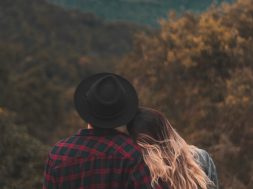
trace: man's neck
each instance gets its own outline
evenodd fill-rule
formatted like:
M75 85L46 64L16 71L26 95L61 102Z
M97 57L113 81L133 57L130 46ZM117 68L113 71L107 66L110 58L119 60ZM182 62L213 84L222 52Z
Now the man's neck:
M125 126L121 126L114 129L116 130L123 133L128 134L129 134L127 130L127 127Z
M116 130L123 133L128 134L129 134L127 130L127 127L125 126L119 126L121 127L116 127L115 130ZM94 127L90 124L88 124L87 129L94 129Z
M87 126L87 129L93 129L93 128L89 123Z

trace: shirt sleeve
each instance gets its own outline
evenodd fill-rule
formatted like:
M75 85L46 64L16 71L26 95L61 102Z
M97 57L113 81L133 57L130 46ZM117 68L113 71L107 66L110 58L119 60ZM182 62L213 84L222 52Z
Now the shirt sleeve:
M57 185L55 177L55 172L53 168L53 161L48 155L48 158L46 162L44 173L44 176L43 189L56 189L58 188Z

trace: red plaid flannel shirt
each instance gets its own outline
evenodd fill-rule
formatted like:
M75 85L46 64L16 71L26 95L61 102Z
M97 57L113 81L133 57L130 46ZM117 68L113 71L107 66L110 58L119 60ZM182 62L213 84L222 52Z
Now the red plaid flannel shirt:
M82 129L75 135L60 141L54 146L49 154L45 169L43 189L151 189L151 180L149 171L142 158L141 152L136 144L134 144L130 137L113 129Z

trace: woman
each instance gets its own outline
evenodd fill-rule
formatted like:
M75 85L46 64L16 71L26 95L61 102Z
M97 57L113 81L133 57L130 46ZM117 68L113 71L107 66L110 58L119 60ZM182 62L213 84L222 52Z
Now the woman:
M207 152L196 147L188 144L185 141L172 127L166 117L156 110L148 108L140 108L140 109L136 116L128 125L128 131L136 142L141 148L144 159L150 170L152 181L152 186L159 185L164 188L177 189L203 189L218 188L217 174L215 166L211 158Z

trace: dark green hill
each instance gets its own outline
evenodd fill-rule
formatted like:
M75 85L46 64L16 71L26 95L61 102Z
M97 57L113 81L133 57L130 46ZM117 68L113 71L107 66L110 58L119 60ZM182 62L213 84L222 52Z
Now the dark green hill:
M106 23L91 13L82 13L75 11L65 11L58 7L49 4L43 0L38 0L34 1L30 0L1 0L0 5L1 14L0 25L1 30L0 33L1 41L20 43L24 45L26 48L34 50L44 48L51 48L52 51L65 51L69 52L70 49L78 53L87 54L121 54L128 50L131 46L132 37L132 33L139 29L139 27L122 22L112 23Z
M86 12L92 12L101 17L105 18L109 20L126 20L137 23L141 24L152 25L157 25L157 21L162 17L166 17L169 10L175 10L180 13L183 11L188 10L196 12L204 11L213 3L218 4L222 2L231 2L235 0L47 0L49 1L67 8L83 10L82 11Z
M114 64L118 62L119 57L130 50L132 46L133 37L135 32L144 29L132 24L121 22L107 23L90 13L81 13L77 11L67 11L57 6L50 4L44 0L0 0L0 74L0 106L17 113L19 122L28 126L30 132L41 139L45 139L48 135L47 131L52 131L64 122L65 124L66 112L72 110L72 92L71 87L79 82L81 78L95 72L104 71L112 71Z
M108 23L90 13L83 13L76 11L67 11L57 6L50 4L44 0L0 0L0 7L0 165L0 189L24 188L29 189L42 187L44 161L48 151L46 144L51 144L84 126L84 124L76 114L72 101L74 88L82 78L92 73L103 71L113 71L114 63L118 63L120 57L129 51L132 47L134 33L144 29L133 24L121 22Z

